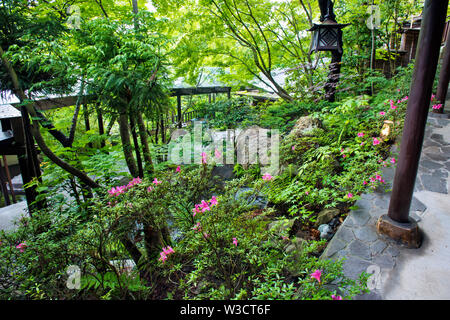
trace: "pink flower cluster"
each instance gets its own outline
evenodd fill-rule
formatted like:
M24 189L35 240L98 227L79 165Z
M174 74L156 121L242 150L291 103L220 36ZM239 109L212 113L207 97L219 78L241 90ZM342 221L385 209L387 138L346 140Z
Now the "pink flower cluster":
M192 209L193 213L193 217L194 216L198 213L202 213L206 211L210 211L211 210L211 206L214 206L218 204L218 202L215 196L212 196L211 200L208 201L202 200L200 204L195 204L195 208Z
M108 192L111 196L115 196L116 197L119 195L124 193L135 185L136 185L142 182L142 180L138 177L132 180L126 185L115 187L111 188Z
M268 173L267 173L263 175L262 178L263 180L268 181L272 180L274 178Z
M437 110L439 110L442 106L442 104L436 104L432 106L432 109Z
M369 179L372 184L372 187L376 187L373 184L378 181L381 183L385 183L385 181L382 177L381 175L377 174L376 173L374 177L370 177ZM365 180L364 182L366 183L363 183L364 185L368 183Z
M202 164L207 164L207 156L205 152L202 152L201 155L202 160Z
M163 262L164 263L167 259L169 255L175 252L171 246L161 248L164 250L161 252L160 253L160 258L158 260Z
M322 272L321 270L315 270L314 272L310 274L311 279L312 278L315 278L319 283L321 282L321 278Z
M398 107L394 105L394 101L393 100L389 100L390 104L390 108L394 110Z
M18 248L19 250L22 254L27 246L25 241L21 243L16 246L17 250Z
M236 238L233 238L233 243L237 248L238 242Z
M373 144L374 146L380 144L380 142L382 141L378 140L379 139L375 137L374 139L373 137Z
M406 96L405 97L397 101L399 102L396 103L401 103L407 101L409 98L410 97Z

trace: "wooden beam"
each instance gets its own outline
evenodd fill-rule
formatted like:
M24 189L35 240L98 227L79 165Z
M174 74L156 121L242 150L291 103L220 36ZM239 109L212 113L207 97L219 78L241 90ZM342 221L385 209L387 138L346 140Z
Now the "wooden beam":
M76 103L78 98L78 95L68 96L53 98L46 98L34 100L35 105L38 110L44 111L49 110L76 105ZM96 100L96 95L84 95L83 98L83 103L88 103L92 102ZM11 103L14 107L18 108L20 103Z
M231 87L193 87L191 88L173 88L172 87L170 96L176 96L195 95L207 94L218 93L228 93L231 89Z

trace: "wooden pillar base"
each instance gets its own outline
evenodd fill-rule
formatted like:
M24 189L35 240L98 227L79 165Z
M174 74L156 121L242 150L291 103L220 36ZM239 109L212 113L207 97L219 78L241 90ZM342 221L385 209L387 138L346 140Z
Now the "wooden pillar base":
M383 234L401 243L409 248L419 248L422 240L420 231L416 222L410 218L408 223L400 223L395 221L386 214L380 217L377 222L377 231L381 234Z

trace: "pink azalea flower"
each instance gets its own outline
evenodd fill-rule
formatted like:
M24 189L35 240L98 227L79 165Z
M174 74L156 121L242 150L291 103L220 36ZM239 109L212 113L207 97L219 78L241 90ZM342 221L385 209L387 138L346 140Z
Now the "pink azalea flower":
M433 105L432 108L432 109L437 110L439 110L442 106L442 104L435 104L437 105Z
M309 191L306 191L305 194L308 195L309 195Z
M394 101L392 100L388 100L390 101L390 105L391 109L395 109L398 107L394 105Z
M320 284L321 281L321 274L322 274L321 270L315 270L314 272L310 274L311 278L315 278Z
M381 182L381 176L377 174L376 173L375 178L376 180L380 180Z
M396 159L395 158L391 158L390 162L393 164L397 163L396 162Z
M167 255L168 255L175 252L171 246L169 246L164 248L163 247L163 252Z
M17 250L18 248L20 252L23 253L26 247L27 247L26 242L25 240L24 242L23 242L16 246Z
M207 156L205 152L202 152L201 155L202 160L202 164L207 164Z
M236 238L233 238L233 243L237 248L238 242Z
M210 209L209 205L206 201L202 200L201 203L200 207L202 208L201 210L202 212L209 211Z
M158 260L163 262L164 263L167 259L169 255L175 252L171 246L168 246L161 249L164 250L160 252L160 258Z
M272 180L274 178L269 174L267 173L263 175L262 178L263 180L268 181Z
M363 181L363 185L367 185L367 181Z
M433 94L431 96L431 101L433 101L434 100L436 96Z
M210 204L213 205L217 205L218 203L218 202L215 196L212 196L211 201L210 199Z
M160 258L158 260L163 262L164 264L165 260L167 260L167 256L164 252L160 252Z
M154 178L153 184L154 183L156 185L163 183L162 182L157 180L157 178Z
M353 196L353 194L352 193L348 193L347 196L348 198L352 198Z
M362 132L360 132L356 135L359 137L363 137L364 135L364 133Z
M196 204L192 211L193 211L193 216L194 216L198 213L202 212L200 208L200 205L198 204Z
M294 145L290 148L294 151L296 147L295 145Z
M177 166L176 171L177 173L181 171L181 167L179 166Z
M377 138L373 138L373 145L378 145L380 142Z
M344 154L341 156L344 158L347 156Z
M115 187L114 187L109 190L108 191L109 194L111 195L115 195L116 191Z
M382 111L378 113L380 114L378 115L384 116L386 113L384 111Z
M154 188L150 186L147 188L148 193L149 192L150 192L154 190Z
M339 296L332 295L331 298L332 296L332 300L342 300L342 297L338 295Z

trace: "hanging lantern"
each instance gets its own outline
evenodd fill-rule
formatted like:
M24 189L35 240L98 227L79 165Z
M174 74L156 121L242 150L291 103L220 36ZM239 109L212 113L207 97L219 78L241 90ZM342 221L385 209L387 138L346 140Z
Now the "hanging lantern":
M321 24L314 24L312 28L307 31L313 31L313 35L311 44L310 53L320 51L333 51L335 50L341 53L343 52L342 45L342 29L350 24L340 24L330 20L328 20Z

